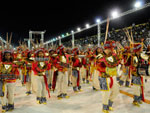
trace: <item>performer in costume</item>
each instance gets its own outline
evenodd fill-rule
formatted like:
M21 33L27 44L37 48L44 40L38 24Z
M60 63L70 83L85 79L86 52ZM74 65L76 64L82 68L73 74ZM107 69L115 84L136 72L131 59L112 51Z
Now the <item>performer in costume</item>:
M36 82L37 86L37 92L36 90L37 102L39 104L46 104L46 99L47 101L46 96L46 89L48 92L48 94L50 98L50 94L47 81L46 72L48 70L50 70L51 65L49 64L51 63L49 63L47 58L45 58L45 54L43 53L45 53L43 49L38 49L35 53L35 60L32 64L32 70L35 77L35 79L37 83Z
M21 79L22 85L24 85L24 77L25 79L23 72L22 73L24 61L22 51L23 51L22 46L21 44L17 49L18 50L14 52L14 62L20 67L18 67L20 79Z
M2 56L2 62L0 66L0 82L2 90L1 90L2 92L0 93L2 105L2 112L10 111L14 109L14 99L15 83L17 78L19 78L19 72L16 65L13 62L13 54L12 50L4 50L2 54L3 58Z
M93 79L93 90L97 91L98 89L99 91L100 87L98 77L100 73L99 72L96 67L96 62L101 58L105 55L104 54L101 48L99 47L97 47L95 51L95 55L94 64L94 69L95 67L94 72L92 77Z
M74 56L72 58L72 79L73 91L75 92L82 91L80 83L80 79L79 68L82 66L78 56L79 54L79 49L78 48L74 48L73 51Z
M91 52L89 50L85 52L86 58L86 83L89 84L90 74L90 64L91 66L90 62L91 54L90 55Z
M53 80L55 80L58 93L58 99L67 98L69 98L69 96L67 96L68 82L68 73L67 69L69 65L68 63L67 65L67 59L65 54L64 47L62 44L61 47L60 45L57 49L57 53L58 55L56 58L54 62L55 67L58 69L58 73L57 74L59 75L55 75Z
M81 59L82 68L81 66L80 71L81 78L83 82L84 83L85 83L86 73L87 73L86 68L87 68L86 59L87 58L83 57L78 59ZM82 50L81 55L85 56L83 51Z
M49 59L51 60L49 60L51 64L51 68L49 72L50 72L49 75L48 80L48 84L50 91L52 87L52 82L55 68L54 65L54 63L55 57L53 56L55 52L53 49L49 49Z
M26 50L25 53L25 58L24 71L24 75L25 79L24 77L24 83L26 86L26 94L29 95L31 94L31 85L32 87L31 82L31 73L33 60L32 57L32 51Z
M67 64L69 64L68 73L68 86L70 86L72 84L71 79L72 72L71 63L71 51L72 50L68 49L67 48L66 53Z
M90 59L89 57L90 63L90 73L89 80L92 80L94 74L95 66L95 56L91 50L90 53Z
M144 88L143 84L144 86L143 81L144 81L143 76L139 70L143 68L146 72L146 69L142 62L141 52L142 50L142 44L140 43L135 43L130 46L133 47L132 50L133 55L132 53L131 66L131 70L132 68L131 72L132 76L133 92L134 96L133 99L133 105L138 106L136 107L140 107L140 104L142 104L142 99L144 102Z
M112 105L114 101L114 100L119 92L119 86L116 79L117 73L117 67L119 63L119 61L117 55L113 53L113 50L115 46L116 46L114 41L106 41L105 46L104 44L105 52L106 55L105 56L101 56L101 57L97 62L97 70L99 70L100 74L99 79L101 92L102 94L102 98L103 110L101 110L105 113L109 113L109 110L113 110Z
M127 46L123 48L125 48L125 49L123 53L122 66L123 74L120 78L119 83L121 86L125 83L123 82L127 82L125 84L126 87L130 87L131 83L131 73L130 69L131 71L130 67L131 63L131 58L130 47Z

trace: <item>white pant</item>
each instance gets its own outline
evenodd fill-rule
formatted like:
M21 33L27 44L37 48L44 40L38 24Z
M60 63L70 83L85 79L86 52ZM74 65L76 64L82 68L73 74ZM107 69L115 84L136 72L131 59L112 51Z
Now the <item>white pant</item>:
M132 86L134 95L139 96L141 95L141 86L139 85L134 85Z
M134 95L139 96L140 96L142 92L141 85L137 85L133 84L132 86ZM143 91L145 88L145 78L147 77L143 76Z
M37 89L36 93L37 97L46 97L46 88L44 78L43 76L36 76L37 88Z
M122 77L121 75L120 80L124 82L127 81L129 82L130 85L132 78L132 76L131 71L128 75L126 72L122 72ZM129 67L126 67L126 71L129 71ZM130 73L130 77L129 79L129 75Z
M20 79L22 81L23 81L23 77L22 70L21 68L18 68Z
M15 83L5 83L4 87L5 87L4 97L1 97L1 101L3 102L1 102L3 106L7 104L7 93L8 95L8 104L14 104L14 95L15 87Z
M77 77L72 75L71 79L72 81L72 86L75 87L77 86L77 82L78 78L79 77L79 86L81 83L81 79L80 78L82 77L79 76L77 76Z
M37 89L37 87L36 76L35 76L33 71L31 71L31 80L32 92L35 93L36 93Z
M97 89L100 89L99 80L98 81L99 71L95 70L94 71L92 79L93 77L93 87Z
M71 81L72 69L73 68L68 68L68 81L72 82Z
M62 94L63 93L67 94L65 93L67 93L68 83L68 72L66 71L67 72L62 72L58 71L58 74L56 86L57 87L58 95Z
M48 84L52 84L53 77L54 73L54 69L50 69L52 70L49 70L48 75L49 73L48 80Z
M86 69L83 65L80 69L80 75L82 79L85 78L86 78Z
M111 89L110 86L108 91L104 91L100 92L102 93L102 102L104 105L108 105L109 100L114 101L114 100L117 96L119 93L119 86L117 82L115 75L113 78L113 85ZM109 77L108 79L107 77L107 81L108 85L110 85L110 81L111 82Z
M30 81L26 82L26 89L28 91L26 92L31 91L31 72L28 72L29 76L29 80Z

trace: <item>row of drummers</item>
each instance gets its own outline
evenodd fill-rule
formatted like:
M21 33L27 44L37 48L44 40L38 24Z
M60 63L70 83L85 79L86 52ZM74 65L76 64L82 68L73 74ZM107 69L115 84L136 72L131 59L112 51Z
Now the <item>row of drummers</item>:
M86 52L86 56L84 51L81 55L80 54L79 56L80 52L78 48L76 48L72 50L65 50L64 46L60 46L55 50L51 49L47 50L44 48L40 48L30 51L27 48L26 50L21 46L19 47L18 47L17 51L13 51L12 49L6 49L1 51L0 56L0 93L2 108L2 112L10 111L14 109L14 97L16 80L19 79L21 80L22 84L26 86L26 94L30 96L31 92L36 94L36 99L38 104L46 104L47 99L46 98L47 91L50 98L50 89L55 90L55 86L57 86L56 90L57 88L58 96L57 94L58 99L66 98L70 98L67 94L67 90L69 84L73 86L73 91L76 92L81 91L80 78L80 73L79 71L81 67L82 69L82 75L83 81L87 81L87 83L89 83L90 67L90 63L94 57L91 57L91 51Z
M131 81L134 86L134 95L133 104L137 106L141 103L142 99L144 100L142 82L142 77L144 77L140 75L145 75L149 76L149 69L148 65L149 56L142 52L142 43L135 43L130 47L126 47L122 50L116 50L116 45L115 41L107 41L104 45L104 49L98 47L93 51L89 50L85 52L83 52L76 48L71 51L66 49L61 45L55 50L50 49L49 51L43 48L36 49L35 51L31 51L27 50L23 51L21 47L18 48L17 52L13 52L10 50L5 50L1 53L0 76L0 93L2 104L2 111L4 112L9 111L14 109L14 91L16 79L19 78L21 79L22 83L26 85L27 92L26 93L27 95L31 94L31 89L36 95L37 103L42 104L46 104L46 97L47 91L50 98L50 89L55 90L55 85L58 93L58 99L69 98L67 91L68 85L72 84L74 93L75 92L81 91L81 80L89 82L90 78L93 78L93 89L96 90L100 88L102 92L102 96L103 112L109 113L107 112L112 109L112 105L114 100L119 92L119 88L117 80L117 73L118 65L121 64L121 68L123 72L119 78L119 84L122 85L125 80L129 77L128 85Z

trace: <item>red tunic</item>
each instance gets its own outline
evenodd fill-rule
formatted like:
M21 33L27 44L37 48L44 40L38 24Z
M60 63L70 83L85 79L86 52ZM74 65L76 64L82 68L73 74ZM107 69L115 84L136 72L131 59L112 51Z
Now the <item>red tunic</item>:
M17 68L17 65L14 64L10 62L11 63L2 62L1 66L0 67L1 69L6 67L3 66L6 65L11 65L12 68L9 74L11 75L15 75L17 77L13 79L10 79L12 78L5 80L7 83L12 83L16 82L16 78L18 78L19 74L19 72ZM6 74L2 72L1 72L0 74Z
M78 58L74 60L76 61L73 62L73 67L81 67L81 64L79 59Z
M32 65L32 69L34 73L34 75L36 75L40 72L44 72L45 71L50 70L51 66L50 62L49 64L48 61L44 61L44 62L46 66L46 68L42 69L39 68L38 65L39 62L37 61L35 62L33 62Z
M84 58L82 58L82 62L81 62L84 67L86 67L86 59Z

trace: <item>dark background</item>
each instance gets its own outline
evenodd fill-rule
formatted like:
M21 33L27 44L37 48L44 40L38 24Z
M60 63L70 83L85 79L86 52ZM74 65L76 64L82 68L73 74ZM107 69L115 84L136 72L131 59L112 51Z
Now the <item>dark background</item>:
M136 0L95 0L78 1L74 0L66 1L62 0L62 1L58 0L52 1L44 1L44 0L37 2L38 1L33 2L29 1L24 2L22 1L16 4L8 2L8 3L1 4L1 6L5 6L0 10L0 36L2 36L2 38L6 39L6 32L13 32L13 38L12 42L15 46L18 45L18 40L22 40L29 37L29 30L46 30L45 39L45 40L49 40L50 38L58 36L64 33L69 32L72 30L76 30L78 26L82 28L83 28L86 23L94 24L96 19L96 18L100 18L103 20L107 18L110 14L110 12L114 9L119 9L121 13L122 12L126 11L133 8L133 6ZM150 15L150 8L146 8L146 9L139 11L135 13L115 20L110 23L110 31L113 26L116 29L127 26L132 25L132 22L136 24L145 22L149 21ZM149 0L139 0L144 2L145 3L150 2ZM104 24L101 29L105 28ZM103 32L106 30L102 31Z

